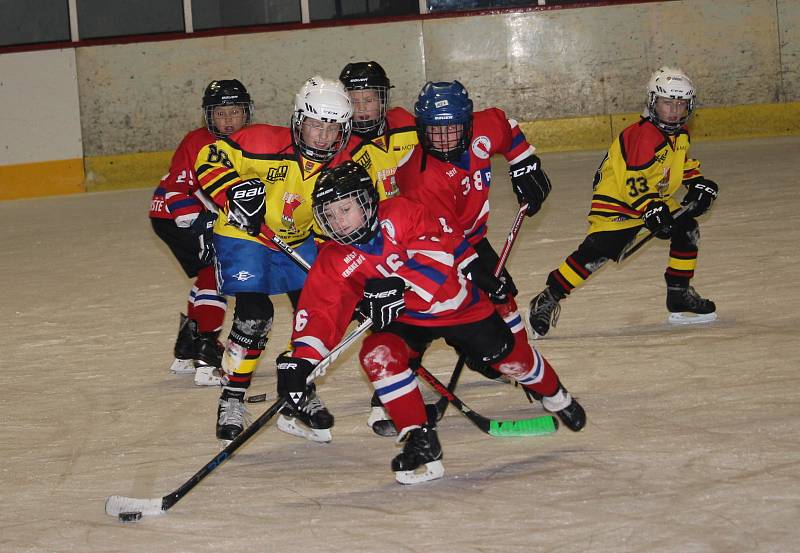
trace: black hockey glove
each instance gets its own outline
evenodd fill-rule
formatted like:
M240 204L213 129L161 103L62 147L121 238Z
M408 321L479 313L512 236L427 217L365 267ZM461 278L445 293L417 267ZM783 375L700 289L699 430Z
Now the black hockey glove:
M527 203L526 215L530 217L539 211L551 189L550 180L541 168L541 160L533 154L528 157L510 166L509 172L513 188L520 205Z
M210 265L213 263L215 252L213 244L213 228L218 215L211 211L203 211L195 218L190 227L191 232L198 238L199 246L199 250L198 257L203 264Z
M259 179L255 178L236 184L227 190L228 206L228 223L253 236L258 236L266 212L265 197L265 186Z
M289 355L288 351L279 355L276 360L277 370L277 393L293 408L302 403L305 395L308 388L306 382L307 377L313 372L314 366L309 360Z
M687 184L688 190L680 205L687 205L694 202L694 206L686 212L689 217L696 217L701 215L710 209L718 194L718 187L716 183L710 180L702 178Z
M669 239L671 235L671 230L674 220L667 205L663 202L659 201L653 201L648 206L642 217L645 227L653 233L657 238L664 239Z
M396 319L405 308L404 292L405 288L405 283L401 277L391 276L393 277L371 279L367 280L363 293L363 298L359 304L359 311L373 321L372 327L373 331L379 331L387 327L392 321Z
M490 273L483 265L480 260L476 258L464 268L463 274L471 279L480 289L484 291L492 302L498 304L504 303L508 301L509 295L513 295L514 288L509 285L509 281L503 276L499 278Z

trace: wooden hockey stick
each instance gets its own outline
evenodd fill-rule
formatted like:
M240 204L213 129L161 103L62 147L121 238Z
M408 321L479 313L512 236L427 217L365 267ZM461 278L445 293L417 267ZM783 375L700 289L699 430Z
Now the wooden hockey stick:
M517 215L513 221L511 229L508 234L494 271L494 276L499 277L504 268L512 248L526 215L528 204L521 205ZM460 354L446 389L451 393L454 391L464 366L466 359L464 355ZM441 420L449 404L447 397L443 395L435 404L437 415L437 420Z
M617 263L622 263L622 262L640 249L657 234L650 232L637 241L632 242L622 250L617 259ZM693 201L672 213L673 218L676 219L691 209L697 204Z
M163 514L189 493L192 489L227 459L282 409L285 403L284 399L280 398L262 414L227 446L177 489L160 498L141 499L116 495L106 498L105 510L106 514L117 517L124 522L134 522L141 519L143 515L151 516ZM344 351L364 334L372 325L372 319L366 319L348 335L323 359L316 366L314 370L306 379L309 384L318 377L324 375L327 369Z

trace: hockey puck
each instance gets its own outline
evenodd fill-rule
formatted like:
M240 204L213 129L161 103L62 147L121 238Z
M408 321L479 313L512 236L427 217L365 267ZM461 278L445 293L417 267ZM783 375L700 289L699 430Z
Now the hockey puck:
M119 521L125 523L136 522L142 518L142 513L140 510L135 512L123 512L118 515Z
M266 401L266 394L259 394L251 396L247 397L247 402L250 403L258 403Z

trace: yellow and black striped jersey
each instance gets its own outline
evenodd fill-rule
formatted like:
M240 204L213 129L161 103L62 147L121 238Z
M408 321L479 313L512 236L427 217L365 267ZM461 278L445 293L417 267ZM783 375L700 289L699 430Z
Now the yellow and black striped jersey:
M588 217L590 224L590 233L630 228L642 225L641 216L650 202L658 200L666 203L672 211L677 209L680 201L673 196L684 182L701 176L699 169L701 163L688 157L690 142L688 131L684 128L675 135L666 135L648 120L643 119L625 128L613 142L595 175L591 207Z

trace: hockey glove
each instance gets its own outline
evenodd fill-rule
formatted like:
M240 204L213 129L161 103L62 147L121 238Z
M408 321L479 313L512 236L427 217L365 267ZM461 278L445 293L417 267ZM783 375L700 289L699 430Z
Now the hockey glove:
M510 285L508 280L502 275L498 278L491 274L483 265L480 260L476 258L465 267L463 271L464 275L470 278L480 289L484 291L492 302L496 304L501 304L507 302L511 294L513 296L514 288Z
M663 202L659 201L652 201L648 206L642 217L645 227L653 233L657 238L664 239L669 239L671 235L671 231L674 220L667 205Z
M363 298L359 305L359 311L373 321L372 327L373 331L379 331L387 327L392 321L396 319L405 308L404 292L405 288L405 283L402 278L395 276L385 278L367 280L363 293Z
M551 189L550 180L541 168L541 160L533 154L528 157L510 166L509 173L511 178L512 186L520 204L529 204L525 214L530 217L539 211Z
M255 178L232 185L227 191L228 205L228 223L253 236L257 236L263 223L266 211L265 198L265 186L259 179Z
M277 370L277 392L293 409L303 403L304 396L307 390L306 379L314 371L314 365L307 359L291 356L288 351L279 355L276 360Z
M718 194L718 187L716 183L710 180L702 178L687 184L688 190L680 205L687 205L693 202L695 203L694 207L687 211L687 215L691 217L696 217L701 215L710 209Z
M202 211L195 219L192 223L190 230L198 239L200 249L198 255L201 262L206 265L212 265L215 254L213 243L213 230L215 222L217 218L217 214L211 211Z

